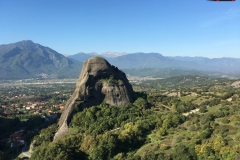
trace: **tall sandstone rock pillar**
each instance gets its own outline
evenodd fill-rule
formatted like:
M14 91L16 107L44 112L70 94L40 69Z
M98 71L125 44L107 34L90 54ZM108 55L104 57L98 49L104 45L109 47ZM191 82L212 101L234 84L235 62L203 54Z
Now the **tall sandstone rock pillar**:
M69 128L68 126L74 113L76 112L75 108L78 103L81 103L81 107L84 108L89 107L100 104L104 101L111 105L118 106L125 105L133 101L132 97L133 91L132 87L127 78L124 72L113 66L108 63L104 58L100 57L94 57L85 61L80 75L78 81L77 79L76 88L74 92L67 102L65 108L64 112L62 114L58 123L58 129L54 137L54 141L58 140L65 135L69 134Z

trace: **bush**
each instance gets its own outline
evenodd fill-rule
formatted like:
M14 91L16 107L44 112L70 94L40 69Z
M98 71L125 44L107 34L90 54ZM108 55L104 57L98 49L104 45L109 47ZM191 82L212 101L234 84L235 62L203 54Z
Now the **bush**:
M227 124L231 121L225 117L226 118L221 119L221 122L225 124Z
M207 112L207 107L205 106L201 106L199 109L200 114L201 113L203 113Z

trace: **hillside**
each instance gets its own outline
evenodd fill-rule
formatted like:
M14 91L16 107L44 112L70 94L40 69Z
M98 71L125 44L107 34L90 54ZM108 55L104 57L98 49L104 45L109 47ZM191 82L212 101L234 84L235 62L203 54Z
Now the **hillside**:
M52 77L63 78L74 77L75 79L77 74L78 76L81 69L82 63L74 60L69 59L57 52L52 49L33 42L29 40L24 40L26 41L22 41L5 45L0 45L0 73L1 71L0 79L13 79L36 78L48 78Z
M135 99L132 104L119 107L110 105L104 102L99 105L90 107L83 110L74 115L70 123L70 134L55 142L51 142L56 128L56 124L45 129L41 130L40 134L34 137L36 147L32 154L31 159L37 160L44 159L51 159L51 157L56 157L56 159L102 159L106 160L119 159L134 160L132 159L146 160L167 159L175 160L212 159L216 160L229 159L239 159L240 155L239 149L240 135L239 133L240 127L239 119L240 115L239 102L240 93L238 88L232 88L233 84L239 84L239 80L219 79L211 79L206 77L194 76L180 76L166 79L161 85L167 85L167 81L174 83L175 87L163 89L155 87L154 89L143 84L140 89L148 89L143 92L135 92ZM137 87L133 83L133 88ZM183 84L184 88L181 86L177 86Z

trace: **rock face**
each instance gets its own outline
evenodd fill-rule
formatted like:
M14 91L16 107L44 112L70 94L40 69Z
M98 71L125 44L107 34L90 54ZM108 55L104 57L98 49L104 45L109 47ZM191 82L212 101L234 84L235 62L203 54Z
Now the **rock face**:
M133 102L132 96L133 90L131 85L126 77L125 73L121 71L117 68L109 64L104 58L100 57L94 57L85 61L79 78L77 81L75 91L67 102L65 107L65 111L62 114L58 123L59 128L54 137L54 141L55 141L68 134L69 130L68 126L74 113L76 112L76 107L84 108L100 104L104 101L111 105L119 106L127 104Z

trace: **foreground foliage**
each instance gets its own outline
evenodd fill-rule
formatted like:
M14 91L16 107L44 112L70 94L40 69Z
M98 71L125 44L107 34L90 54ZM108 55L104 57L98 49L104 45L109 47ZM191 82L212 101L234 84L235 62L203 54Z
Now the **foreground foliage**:
M126 153L132 153L149 141L147 136L151 131L162 128L166 130L173 127L176 127L184 121L185 117L176 112L172 112L167 115L154 112L148 109L144 109L140 106L131 106L133 105L118 107L110 106L105 103L86 109L83 111L78 113L74 116L70 125L72 134L62 139L55 143L48 143L51 136L44 136L48 133L41 132L41 137L48 137L43 144L38 142L36 144L41 144L34 152L32 159L54 159L53 157L57 157L67 159L74 159L75 155L90 159L110 159L116 156L116 157L127 156ZM37 142L41 140L36 138ZM47 134L53 133L51 132Z
M70 128L71 134L61 139L55 143L51 142L52 136L44 136L52 134L52 132L42 132L40 137L47 137L45 141L42 141L34 152L31 158L35 160L46 159L138 159L146 160L153 159L209 159L236 159L239 157L240 145L239 146L240 138L239 132L240 128L240 109L231 103L225 103L224 96L222 96L222 100L217 99L207 100L198 105L191 100L195 107L203 106L207 106L204 112L199 112L196 114L191 114L186 117L179 112L178 106L171 104L172 109L167 110L156 111L156 107L153 106L157 100L149 97L145 98L140 97L131 105L119 107L110 106L105 103L86 109L79 113L75 114L70 124ZM166 98L170 102L175 102L174 99L178 99L177 104L183 103L178 97L163 97L157 102L165 102ZM214 112L209 112L211 107L218 107ZM181 105L187 106L185 103ZM220 104L228 104L224 106Z
M164 89L160 86L155 88L148 86L149 82L145 82L143 87L137 83L134 87L144 91L140 93L135 93L135 103L120 107L110 106L103 102L101 105L88 108L75 114L70 124L70 130L71 134L54 143L52 141L54 135L57 127L55 124L41 130L39 135L35 136L33 142L35 150L32 154L31 159L37 160L48 159L60 159L64 160L85 159L97 160L104 159L132 159L140 160L163 159L174 159L185 160L196 159L229 160L240 159L240 100L240 92L239 88L235 88L231 85L235 80L213 80L209 81L206 79L196 86L192 82L191 87L186 87L189 81L189 76L178 83L182 83L186 81L184 88L175 87L171 84L170 88ZM11 119L8 124L20 123ZM177 81L177 79L173 79L166 82L168 83ZM2 158L7 155L1 154ZM202 78L195 78L195 81Z

